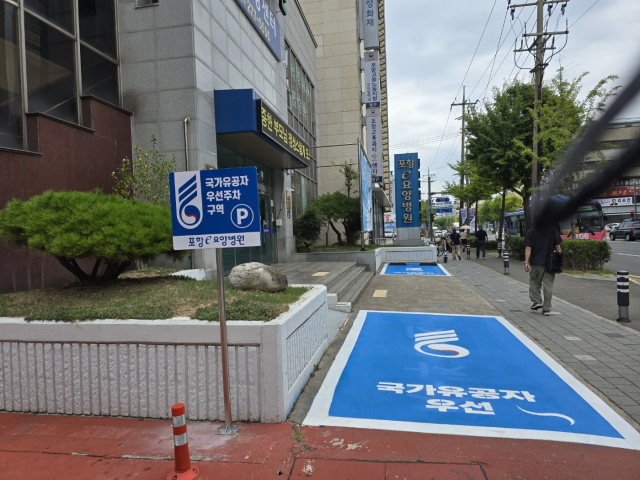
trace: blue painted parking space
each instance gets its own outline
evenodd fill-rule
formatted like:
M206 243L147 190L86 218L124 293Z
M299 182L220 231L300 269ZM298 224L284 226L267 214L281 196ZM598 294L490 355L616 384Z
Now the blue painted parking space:
M361 311L322 386L304 423L308 425L328 425L467 435L568 441L640 449L640 434L609 407L517 329L501 317Z
M384 275L404 275L427 276L451 276L441 265L425 265L418 263L408 263L403 265L399 264L385 264L380 273Z

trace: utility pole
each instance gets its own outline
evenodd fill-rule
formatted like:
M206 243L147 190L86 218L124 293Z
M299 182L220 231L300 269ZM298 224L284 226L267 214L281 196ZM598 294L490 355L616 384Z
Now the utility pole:
M460 184L461 190L464 186L465 182L465 174L464 170L465 160L465 121L466 105L475 105L479 101L471 102L466 102L466 97L465 86L463 86L463 99L462 103L452 103L451 108L454 106L462 106L462 111L461 150L461 161ZM462 227L462 204L459 210L459 226ZM469 219L469 198L466 201L466 218ZM467 185L468 183L468 177L467 179ZM459 200L462 202L462 199Z
M431 239L432 226L431 203L431 187L432 179L436 176L430 174L430 168L428 168L427 181L426 179L427 185L427 202L426 206L427 220L427 236Z
M523 38L536 37L531 46L524 47L521 40L521 49L514 49L514 54L518 52L528 52L533 54L535 60L534 67L531 71L534 75L534 108L533 131L533 143L532 148L533 154L531 180L531 204L530 213L531 227L534 227L533 220L538 209L539 194L538 189L540 185L540 167L538 159L540 153L538 137L539 133L538 112L542 97L542 86L544 70L549 63L544 63L544 52L548 50L555 50L555 35L568 35L568 23L565 31L549 32L544 32L544 7L548 6L549 17L552 12L552 4L562 3L562 14L564 15L566 6L569 0L537 0L533 3L527 3L516 5L510 5L512 0L508 0L512 18L513 19L515 9L528 6L537 6L536 33L524 33ZM551 48L545 46L549 39L553 39Z

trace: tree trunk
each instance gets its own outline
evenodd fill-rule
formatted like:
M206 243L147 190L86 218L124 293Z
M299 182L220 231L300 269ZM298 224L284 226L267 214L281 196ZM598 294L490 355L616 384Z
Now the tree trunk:
M342 246L344 245L341 234L336 228L331 220L329 220L329 224L335 233L336 233L339 245Z
M523 196L523 208L525 215L525 233L531 229L533 224L532 213L532 209L530 205L531 196L531 192L529 192Z
M67 259L63 257L55 257L60 262L62 266L68 270L81 281L85 281L89 279L89 276L79 267L75 261Z
M506 193L506 189L503 189L502 196L501 212L499 221L498 242L498 246L500 246L503 239L504 213L505 213Z
M475 211L476 209L475 216L475 223L474 221L475 229L475 234L477 234L479 219L479 210L478 203L479 201L476 197L476 201L475 204L476 206Z

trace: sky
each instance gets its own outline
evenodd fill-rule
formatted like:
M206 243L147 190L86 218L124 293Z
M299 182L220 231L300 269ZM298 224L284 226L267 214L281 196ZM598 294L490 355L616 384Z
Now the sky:
M428 167L435 176L432 192L444 190L446 182L457 180L448 165L461 159L460 132L462 107L450 107L451 103L462 103L462 85L466 86L467 101L490 99L492 86L501 87L505 80L519 75L521 79L529 79L533 60L522 55L518 64L527 68L522 70L515 67L513 49L517 34L518 49L525 20L528 33L535 31L536 6L516 8L514 22L507 10L507 0L490 0L393 0L385 2L390 158L399 153L418 152L421 160L421 174L426 176ZM564 17L560 15L561 4L555 8L549 23L549 31L564 30L568 19L569 25L566 48L552 59L545 72L545 80L553 77L561 63L569 80L585 72L590 72L583 82L585 92L606 76L614 74L620 77L615 84L626 85L640 66L640 0L570 0L567 4ZM620 114L619 118L640 117L640 101L636 101ZM563 46L565 36L557 36L556 46ZM512 4L530 3L534 0L516 0ZM425 199L427 187L423 182L422 191ZM423 140L419 145L407 143Z

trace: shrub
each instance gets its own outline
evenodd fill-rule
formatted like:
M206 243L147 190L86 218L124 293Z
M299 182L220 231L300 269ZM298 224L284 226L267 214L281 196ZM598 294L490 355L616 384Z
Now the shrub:
M308 207L302 215L294 220L294 232L296 239L296 243L299 252L308 252L316 241L320 238L322 228L326 222L326 219L317 211L313 208Z
M149 261L164 252L174 257L180 257L184 253L174 251L172 245L172 231L170 210L164 207L113 195L106 195L100 192L58 192L48 191L27 201L13 200L0 213L0 236L12 243L36 249L53 256L68 270L81 281L106 280L115 279L135 260ZM95 258L95 263L91 272L87 273L78 265L78 259ZM97 276L103 266L102 275Z
M564 240L561 245L563 254L564 268L569 269L582 271L603 268L605 263L611 259L611 248L607 241L581 240Z
M157 205L170 207L170 197L169 174L177 170L175 155L170 158L156 150L157 141L156 136L152 135L152 148L144 153L138 145L134 145L135 153L133 160L126 157L116 171L111 173L116 182L113 188L113 193L124 198L133 198Z
M524 238L520 237L506 237L505 243L505 247L509 253L509 257L522 261L524 261L525 257L525 253Z
M488 240L486 243L486 250L497 250L497 240ZM468 241L472 249L476 249L477 240L475 237L471 237Z

